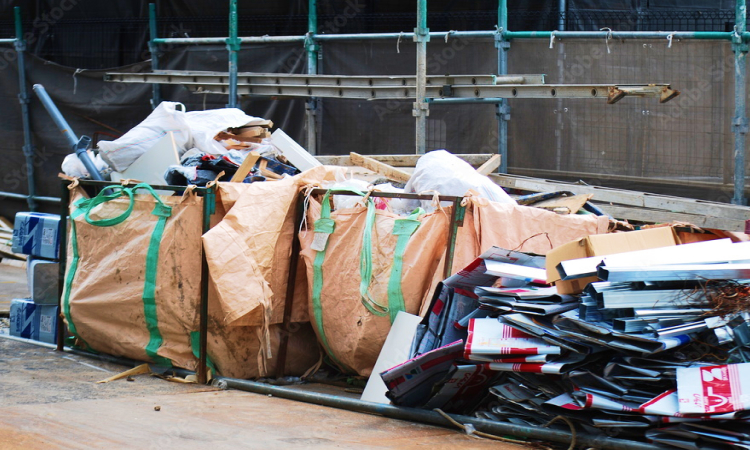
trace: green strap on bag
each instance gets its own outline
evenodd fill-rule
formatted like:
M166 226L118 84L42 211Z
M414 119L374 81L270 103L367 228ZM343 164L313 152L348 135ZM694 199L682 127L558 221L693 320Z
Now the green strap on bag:
M392 234L398 236L397 242L394 254L394 259L388 285L388 307L390 322L393 323L399 311L405 311L406 309L401 286L403 266L403 258L410 238L422 223L417 219L425 213L421 208L417 208L408 218L402 219L397 219L394 224Z
M68 322L70 333L82 340L77 332L70 313L70 291L80 259L77 242L75 219L83 215L87 223L100 227L110 227L123 223L131 214L134 208L135 195L139 189L145 189L155 198L156 204L152 212L158 219L150 238L146 259L144 287L142 297L145 319L149 335L149 341L145 349L146 353L156 364L168 366L173 365L170 360L161 356L157 353L163 342L159 329L155 295L159 253L160 245L167 219L171 217L172 211L171 207L163 203L159 196L148 184L141 183L129 189L119 185L110 186L104 189L95 197L90 199L81 199L74 203L75 209L71 214L71 233L73 252L73 260L66 279L66 287L63 300L63 312ZM127 196L129 200L128 206L122 214L111 218L95 220L89 216L95 207L123 196Z

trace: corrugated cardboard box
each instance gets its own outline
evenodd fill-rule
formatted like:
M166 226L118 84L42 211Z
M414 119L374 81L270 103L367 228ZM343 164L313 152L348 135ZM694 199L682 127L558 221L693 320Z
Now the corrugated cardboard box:
M598 277L591 277L562 281L556 267L560 262L569 260L641 250L678 245L680 241L672 227L665 227L629 232L594 235L567 243L552 250L546 255L547 282L555 284L560 294L577 294L582 292L586 285L592 282L599 281Z

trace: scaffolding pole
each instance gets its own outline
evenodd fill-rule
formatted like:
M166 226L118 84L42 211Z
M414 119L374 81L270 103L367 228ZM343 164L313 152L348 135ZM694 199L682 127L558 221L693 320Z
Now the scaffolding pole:
M416 51L417 55L416 99L413 105L413 115L416 119L416 131L415 135L416 145L416 154L424 154L426 150L427 126L427 118L429 115L429 105L426 101L427 51L427 44L430 40L429 31L427 27L427 0L417 0L417 26L414 31L414 41L417 47Z
M317 8L317 0L309 0L308 23L308 33L305 38L305 45L307 57L307 73L311 75L318 75L318 43L315 42L314 38L318 31ZM307 151L313 155L317 153L317 128L318 98L310 97L306 103Z
M748 45L742 38L745 32L747 16L746 7L746 0L737 0L736 7L735 33L732 43L734 55L735 81L734 91L735 115L733 124L734 138L734 195L731 203L739 205L745 205L744 191L745 183L745 171L746 135L748 131L748 120L746 116L746 55L748 51Z
M238 17L237 0L230 0L229 33L229 37L226 41L227 47L229 54L229 100L226 106L229 108L235 108L239 107L237 90L238 70L238 53L241 47L241 42L238 36Z
M159 71L159 46L157 43L158 34L156 8L156 4L150 2L149 7L149 30L150 38L148 46L151 57L152 72ZM152 108L156 108L161 102L161 98L160 85L156 83L152 85Z
M29 97L26 83L25 56L26 44L23 38L23 30L20 7L16 6L14 9L15 29L16 34L15 47L18 56L17 60L19 83L19 94L18 96L21 108L24 140L23 151L25 158L28 190L27 203L31 211L36 211L37 205L35 200L36 192L35 172L34 168L35 152L32 140L30 121L29 104Z
M508 122L510 119L510 109L508 99L501 99L496 105L496 115L498 122L498 153L500 156L500 165L498 168L498 173L507 173L508 167ZM498 75L500 76L508 74L508 51L510 47L510 42L504 39L503 33L508 27L507 18L508 20L507 0L499 0L498 13L498 29L495 38L495 47L497 48L498 66Z

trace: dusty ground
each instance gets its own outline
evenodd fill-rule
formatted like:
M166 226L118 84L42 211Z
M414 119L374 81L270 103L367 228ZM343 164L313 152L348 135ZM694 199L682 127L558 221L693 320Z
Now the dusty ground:
M0 337L0 449L91 449L168 448L212 450L244 448L272 449L341 448L372 449L455 449L519 449L523 447L472 438L452 430L384 418L238 391L221 391L205 386L172 383L146 375L136 376L132 382L121 380L105 384L94 383L129 368Z

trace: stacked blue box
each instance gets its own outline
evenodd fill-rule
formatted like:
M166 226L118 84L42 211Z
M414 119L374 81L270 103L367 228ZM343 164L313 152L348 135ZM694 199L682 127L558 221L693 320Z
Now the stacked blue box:
M60 221L60 215L30 212L21 212L16 214L14 226L12 245L12 251L18 253L55 260L59 259Z
M10 334L13 336L40 341L52 344L56 343L58 307L55 305L40 305L36 304L30 299L13 299L11 303L10 314Z

